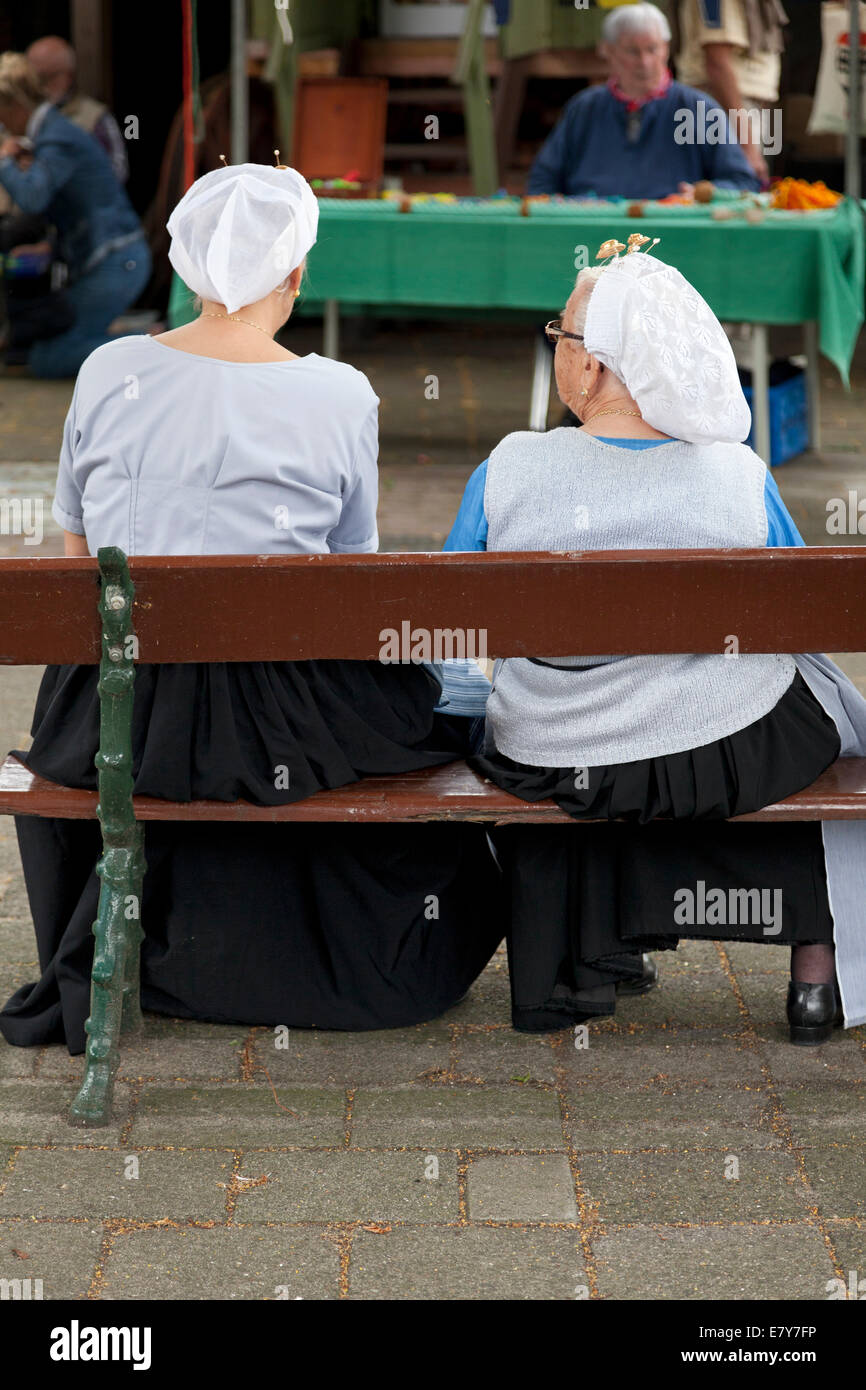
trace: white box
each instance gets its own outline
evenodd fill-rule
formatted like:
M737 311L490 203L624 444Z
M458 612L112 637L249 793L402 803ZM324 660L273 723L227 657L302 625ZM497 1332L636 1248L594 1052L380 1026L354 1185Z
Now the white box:
M464 31L468 6L464 4L426 0L418 4L397 3L393 0L380 0L379 13L379 32L381 37L394 38L460 37ZM482 32L485 37L495 37L498 31L492 5L486 4L484 10Z

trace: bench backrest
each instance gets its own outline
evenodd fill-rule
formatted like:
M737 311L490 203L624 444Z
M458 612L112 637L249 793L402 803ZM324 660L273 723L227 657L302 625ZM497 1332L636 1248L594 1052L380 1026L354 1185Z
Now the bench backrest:
M128 562L136 596L131 620L138 639L137 659L147 662L282 660L320 658L377 659L393 638L413 641L415 657L427 658L423 639L443 635L431 658L453 655L530 656L724 651L761 652L866 651L866 546L746 550L646 551L567 553L418 554L292 556L138 557ZM97 663L100 659L99 570L96 558L14 559L0 561L0 664Z

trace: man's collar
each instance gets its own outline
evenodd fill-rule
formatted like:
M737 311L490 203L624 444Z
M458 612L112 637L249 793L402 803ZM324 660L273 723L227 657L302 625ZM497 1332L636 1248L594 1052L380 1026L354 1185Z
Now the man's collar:
M672 81L669 71L666 67L661 83L645 97L641 99L630 98L623 92L614 78L610 77L607 82L608 89L615 98L624 104L629 113L636 111L648 102L665 96L668 91Z
M48 112L52 106L51 101L44 101L33 110L27 124L25 135L31 140L35 139L42 124Z

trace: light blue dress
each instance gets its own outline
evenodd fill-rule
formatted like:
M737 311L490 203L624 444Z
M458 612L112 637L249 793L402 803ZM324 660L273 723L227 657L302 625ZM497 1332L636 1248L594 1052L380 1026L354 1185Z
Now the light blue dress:
M348 365L316 355L261 364L225 361L177 350L144 334L116 339L93 352L80 369L64 429L53 515L64 529L87 536L90 551L113 545L132 555L368 553L377 549L378 399L365 375Z

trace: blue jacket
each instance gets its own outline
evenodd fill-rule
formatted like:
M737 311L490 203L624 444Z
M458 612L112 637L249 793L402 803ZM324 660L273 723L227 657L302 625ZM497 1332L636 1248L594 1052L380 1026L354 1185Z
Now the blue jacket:
M640 111L640 129L637 139L628 141L626 106L605 86L592 87L577 94L566 104L560 119L534 161L528 180L529 194L599 195L646 199L661 198L678 191L679 183L709 180L721 187L758 191L759 184L738 143L677 143L675 133L684 131L689 112L701 130L699 102L704 102L706 114L718 106L708 94L673 81L666 95L650 100Z
M43 215L57 227L60 254L75 277L87 271L118 239L142 234L140 222L123 187L118 182L106 153L88 133L75 126L53 106L46 112L34 139L34 160L28 169L20 169L11 156L0 160L0 181L22 212Z

